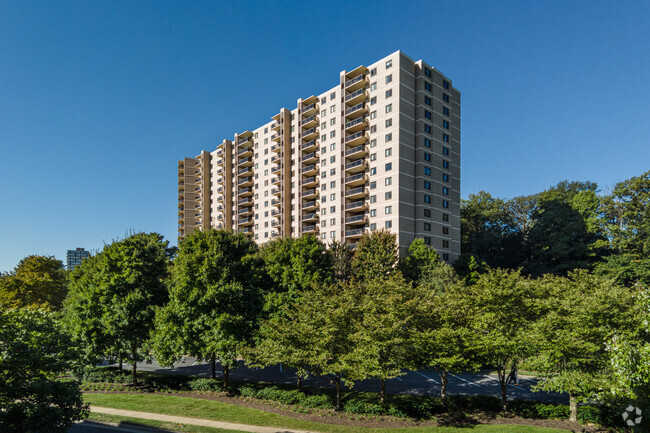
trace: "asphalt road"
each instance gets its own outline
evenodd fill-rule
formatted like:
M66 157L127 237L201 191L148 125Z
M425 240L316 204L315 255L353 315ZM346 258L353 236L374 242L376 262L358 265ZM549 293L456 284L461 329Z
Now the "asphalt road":
M439 376L435 370L421 370L419 371L405 371L404 375L387 381L386 386L387 393L416 395L439 396L441 388ZM488 395L500 397L500 386L496 375L474 373L466 374L450 375L447 391L449 395ZM284 368L279 365L262 369L251 369L240 363L240 368L230 372L230 380L245 382L265 382L281 384L295 384L297 378L293 370ZM211 367L209 363L197 362L195 358L185 357L172 368L159 366L155 361L150 364L139 364L137 370L186 375L195 375L201 377L211 377ZM568 403L568 396L564 394L540 392L533 392L529 389L537 382L534 378L520 376L518 385L507 385L508 399L523 399L562 403ZM367 380L354 383L354 390L379 392L379 380ZM330 383L322 378L309 376L303 383L308 386L332 387ZM222 376L221 371L217 363L218 377Z
M124 425L112 426L85 420L85 421L80 422L69 428L68 433L167 433L172 431L166 430L144 427L141 428L130 425Z

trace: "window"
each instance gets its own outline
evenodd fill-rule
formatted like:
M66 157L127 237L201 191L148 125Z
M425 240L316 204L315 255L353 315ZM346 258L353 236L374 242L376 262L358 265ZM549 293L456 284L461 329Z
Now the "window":
M322 105L326 104L327 100L327 99L328 98L325 97L321 98L321 103Z
M336 118L332 118L331 120L330 118L330 125L335 125L336 123Z
M444 168L448 169L449 167L449 162L447 160L443 160L442 162L443 168Z
M323 142L327 140L327 136L325 135L321 135L321 142Z
M443 113L445 116L449 116L449 109L447 107L443 107Z
M385 228L388 229L392 228L392 222L391 220L387 220L386 222L385 220Z
M336 231L331 231L330 234L330 238L335 238L336 234Z
M444 133L443 133L442 137L444 142L449 142L449 135Z
M447 226L443 226L442 229L442 233L446 235L450 234L449 233L449 228Z
M336 105L332 105L330 108L330 113L332 113L336 112Z
M268 232L265 232L264 235L265 238L268 238Z
M443 147L443 155L449 155L449 148L445 147Z
M322 196L324 197L321 197L321 202L324 203L326 202L326 196Z
M431 169L428 167L424 167L424 174L430 176L431 176Z
M447 200L443 200L443 208L449 208L449 202Z
M443 253L443 260L448 262L450 260L449 258L449 254L445 253Z
M431 245L431 238L429 237L424 237L424 241L426 245Z
M430 120L432 119L432 115L430 111L426 110L425 109L424 115L425 113L425 118Z
M390 191L386 192L385 193L385 200L388 200L392 199L392 192Z
M377 159L377 155L376 153L372 153L370 156L370 161L375 161Z
M432 106L430 105L432 105L432 101L430 97L426 96L425 96L424 100L426 105Z
M330 138L335 138L336 134L336 133L335 129L334 131L331 131L330 134Z
M374 182L370 182L370 188L371 190L376 189L376 181L372 181Z
M449 220L449 214L442 214L442 219L443 221L448 222Z
M424 188L428 190L432 189L431 188L431 182L429 181L424 181Z
M393 214L392 213L392 206L386 206L385 209L385 215Z
M392 169L392 163L386 163L385 166L385 171L391 171Z
M449 122L445 120L443 120L443 126L445 129L449 129Z
M335 181L331 181L330 184L330 188L332 188L330 189L335 188L336 184L336 182Z
M331 219L330 220L330 225L332 226L336 224L336 220L337 219L333 218Z
M376 82L372 83L371 83L370 87L370 91L372 91L376 90L377 84Z
M387 119L385 122L385 127L387 128L392 126L392 119Z
M385 156L388 157L392 155L392 148L389 148L385 149Z
M388 84L392 82L392 74L391 74L385 77L385 84Z
M449 89L449 82L445 80L443 80L443 86L445 89Z
M428 77L431 77L431 72L428 68L424 68L425 75Z
M385 135L385 142L389 142L392 141L392 133L390 133Z
M326 227L326 221L322 221L321 223L321 227Z
M375 119L377 115L377 112L376 111L372 111L370 114L370 119Z
M371 231L375 231L376 229L376 223L371 223L370 225L370 229Z
M321 186L321 190L324 191L326 190L327 186L326 184L322 184Z
M375 76L377 74L377 70L378 69L375 68L371 69L370 74L370 76Z
M324 241L326 238L326 233L322 233L321 236L321 237Z
M385 185L388 186L392 184L392 177L389 177L385 178Z
M443 240L442 243L443 248L449 248L449 241L447 240Z
M331 206L330 209L330 213L333 214L336 212L336 206ZM330 198L333 200L334 200L335 196L335 194L332 194Z
M371 209L370 212L370 217L376 217L376 209Z
M376 143L376 139L372 139L370 142L370 148L374 148L375 147L377 142Z
M425 133L429 133L430 134L432 130L430 125L424 125L424 129Z
M443 101L445 102L449 102L449 95L445 93L443 93Z
M424 209L424 216L427 217L431 217L431 210L429 209Z
M327 161L328 160L324 159L322 160L321 161L321 166L325 166L327 162Z
M387 106L386 104L385 111L386 113L390 113L392 110L392 104L388 104Z
M326 208L323 208L321 211L321 215L326 215L327 211Z
M336 195L337 194L333 193L331 194L330 195L330 200L333 201L336 199ZM331 210L331 212L334 212L334 210ZM331 208L334 209L334 207Z
M424 160L430 162L432 158L432 157L431 153L427 152L424 152Z
M424 195L424 202L428 204L432 203L431 202L431 196L429 195Z
M431 231L431 224L429 223L424 223L424 231Z
M444 172L442 177L444 182L449 182L449 175L445 173Z
M449 195L449 191L448 187L443 187L442 189L443 195Z
M326 153L327 147L325 146L324 145L321 149L321 153L323 154Z
M337 169L334 168L330 169L330 175L333 176L335 175L336 171L336 170Z
M385 94L385 98L389 98L392 97L392 89L387 89L389 90L386 90Z
M370 133L376 133L377 129L377 125L372 125L370 128Z
M375 175L376 173L376 167L374 167L370 169L370 175Z
M335 143L331 143L333 144L330 144L330 151L334 151L336 147Z
M330 163L335 163L336 160L336 156L334 155L330 157Z
M325 117L327 113L327 112L326 110L322 110L321 113L321 117Z
M372 195L371 197L370 195L370 203L375 203L377 198L376 195Z
M385 65L386 69L390 69L388 68L392 67L392 59L385 62L387 63Z
M424 146L430 148L431 148L431 140L429 139L424 139Z
M337 93L333 92L331 93L330 94L330 100L334 100L336 96L336 94Z
M321 178L325 178L326 176L326 172L322 172L321 174Z
M424 84L425 90L430 91L431 91L431 85L432 84L428 83L425 82Z
M371 98L370 101L370 105L372 105L376 104L377 100L377 97L375 96Z

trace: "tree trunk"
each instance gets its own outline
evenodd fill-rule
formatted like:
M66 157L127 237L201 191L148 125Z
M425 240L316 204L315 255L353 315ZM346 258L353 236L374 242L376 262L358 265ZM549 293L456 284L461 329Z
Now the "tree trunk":
M336 391L336 410L338 411L342 410L341 399L341 383L340 374L337 374L335 379Z
M133 384L134 386L137 385L137 363L134 361L132 365L132 372ZM135 355L134 358L135 360Z
M386 391L386 384L384 379L380 380L380 401L383 403L385 403Z
M303 380L301 376L298 376L297 379L297 386L299 391L302 392L303 390L302 384Z
M214 354L213 354L211 358L211 377L212 379L216 379L216 358Z
M118 362L118 369L121 370L123 369L123 363L121 357Z
M441 398L443 402L443 404L446 400L447 394L448 376L448 372L445 370L439 372L439 375L441 379Z
M505 368L498 370L498 376L500 384L501 390L501 396L502 408L503 412L507 412L508 411L507 400L506 381L506 377Z
M224 389L227 389L229 385L229 368L226 364L222 364L223 373L224 379Z
M577 401L575 396L569 393L570 401L569 405L570 409L570 416L569 421L572 422L576 423L578 422L577 413L578 406Z

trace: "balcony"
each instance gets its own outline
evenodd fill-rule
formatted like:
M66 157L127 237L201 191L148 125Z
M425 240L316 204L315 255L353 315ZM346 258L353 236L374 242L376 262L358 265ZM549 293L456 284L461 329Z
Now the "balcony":
M243 227L238 230L239 233L250 234L252 234L252 228L250 227Z
M252 157L245 157L247 158L239 159L238 164L239 167L248 167L252 165L253 165L253 161Z
M271 151L277 153L281 153L282 149L282 147L278 144L276 144L271 147Z
M253 180L252 175L251 177L247 177L242 179L238 181L237 185L240 187L245 187L252 186L253 182Z
M237 146L241 146L247 144L247 143L251 143L252 145L252 133L249 131L245 132L247 133L241 134L246 136L242 137L238 137L237 144Z
M224 159L222 158L218 158L217 161L217 166L223 166L224 164Z
M276 219L271 222L271 227L278 227L282 224L281 223L280 221Z
M217 210L220 212L222 212L224 208L222 205L218 205L220 206L217 206Z
M271 140L276 142L280 142L281 138L281 134L277 133L276 133L271 136Z
M319 144L315 141L317 140L310 140L310 141L303 143L301 147L301 150L306 151L317 149L318 145Z
M221 176L222 174L223 176L223 169L221 168L220 167L217 171L217 175Z
M271 238L275 238L280 236L280 233L277 231L272 231L271 234Z
M345 233L346 238L359 238L363 236L364 230L365 229L355 229L351 230L347 230Z
M223 197L224 196L220 195L217 197L217 201L219 202L223 202Z
M238 170L238 177L252 176L253 174L252 167L245 167Z
M367 95L366 91L363 88L349 94L345 97L345 101L347 105L348 104L352 105L366 100L367 99Z
M277 174L281 173L281 166L276 166L271 169L271 173L276 174Z
M318 173L318 167L316 164L313 164L303 167L302 172L305 175L310 175Z
M359 173L354 175L346 177L345 179L345 183L350 186L356 186L364 184L366 181L366 177L364 173Z
M310 177L304 178L302 182L302 185L307 187L310 186L314 186L318 184L319 180L316 176L312 176Z
M346 211L351 211L365 209L367 205L365 201L363 200L359 200L359 201L348 203L344 206Z
M365 77L364 75L360 75L358 76L353 78L345 82L345 89L348 91L354 91L362 87L365 87L366 83Z
M366 105L363 103L361 103L354 106L350 107L345 110L345 116L349 119L353 119L358 117L364 115L367 111Z
M307 189L303 190L302 195L303 198L313 198L317 196L318 195L318 191L314 188L309 188L311 189Z
M364 215L356 215L349 217L345 218L345 224L354 225L365 224L368 218Z
M316 213L307 213L309 214L304 214L302 218L302 221L306 222L309 221L309 222L314 221L318 219L318 214Z
M223 220L224 218L224 216L220 214L221 215L218 215L217 219L219 220Z
M281 211L275 209L271 211L271 215L275 217L279 216L281 215Z
M312 233L317 231L317 227L318 226L314 225L303 226L302 231L304 233Z
M319 133L317 128L313 127L302 132L302 136L303 140L309 140L317 137Z
M251 156L253 155L253 148L251 147L245 147L247 148L240 149L238 152L238 157L242 157Z
M277 185L281 183L281 179L283 178L279 177L274 177L273 179L272 177L271 183L275 185Z
M278 206L278 207L282 205L282 201L278 199L272 199L271 201L271 205L274 206Z
M346 150L345 155L346 158L359 158L364 156L367 154L367 150L365 144L363 144Z
M345 195L346 199L353 199L365 197L367 195L367 191L365 187L361 186L353 189L347 190L345 191Z
M315 113L316 112L318 108L317 109L316 103L312 103L308 105L302 107L302 113L303 117L308 116Z
M223 183L223 177L218 177L217 180L218 183Z
M242 197L247 196L249 196L253 194L252 188L240 188L238 191L238 195Z
M365 143L367 139L367 137L364 131L359 131L359 132L349 135L345 137L345 144L353 146L358 144Z
M301 161L304 163L310 163L318 161L319 157L317 152L312 152L302 156Z
M319 202L316 200L311 200L303 202L302 209L305 210L313 210L318 208L319 206Z
M246 218L239 218L238 220L238 224L241 225L249 225L253 223L253 219L252 217L248 217Z
M302 127L307 128L318 124L318 118L315 116L311 116L302 120Z
M248 207L240 209L239 209L237 213L238 216L247 215L252 214L253 210L252 207Z
M282 125L278 122L274 122L271 126L271 130L278 131L280 130L281 126Z
M219 157L222 157L223 155L223 150L219 149L221 150L218 150L216 154L218 158Z
M280 155L275 155L271 157L271 163L279 162L278 163L282 160L281 159Z
M359 159L357 160L349 163L345 165L345 168L346 172L352 173L356 173L362 171L364 171L366 167L366 161L363 159Z
M271 194L275 196L280 196L281 194L281 189L279 188L274 188L271 190Z
M244 205L249 203L251 204L253 203L253 199L250 197L246 197L248 198L244 198L237 201L238 205Z
M348 122L345 124L345 128L346 132L350 132L351 133L355 132L360 131L366 128L368 124L367 119L364 117L360 117Z

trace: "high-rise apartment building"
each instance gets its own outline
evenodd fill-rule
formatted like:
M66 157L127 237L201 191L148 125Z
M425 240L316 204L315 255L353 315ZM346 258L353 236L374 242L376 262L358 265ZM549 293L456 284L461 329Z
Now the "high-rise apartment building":
M421 60L415 61L398 51L372 64L341 72L336 86L320 94L298 99L296 109L282 108L269 122L254 129L235 134L232 140L224 140L211 152L204 151L195 158L186 158L178 163L179 238L201 228L216 227L246 233L261 243L283 236L317 235L325 242L337 241L354 245L365 231L388 229L396 234L402 256L415 238L422 238L439 252L444 260L452 263L460 253L460 92L452 86L450 79Z
M67 250L66 259L66 268L69 270L73 270L76 266L80 265L82 260L90 256L90 252L87 251L83 248L77 248L74 250Z

